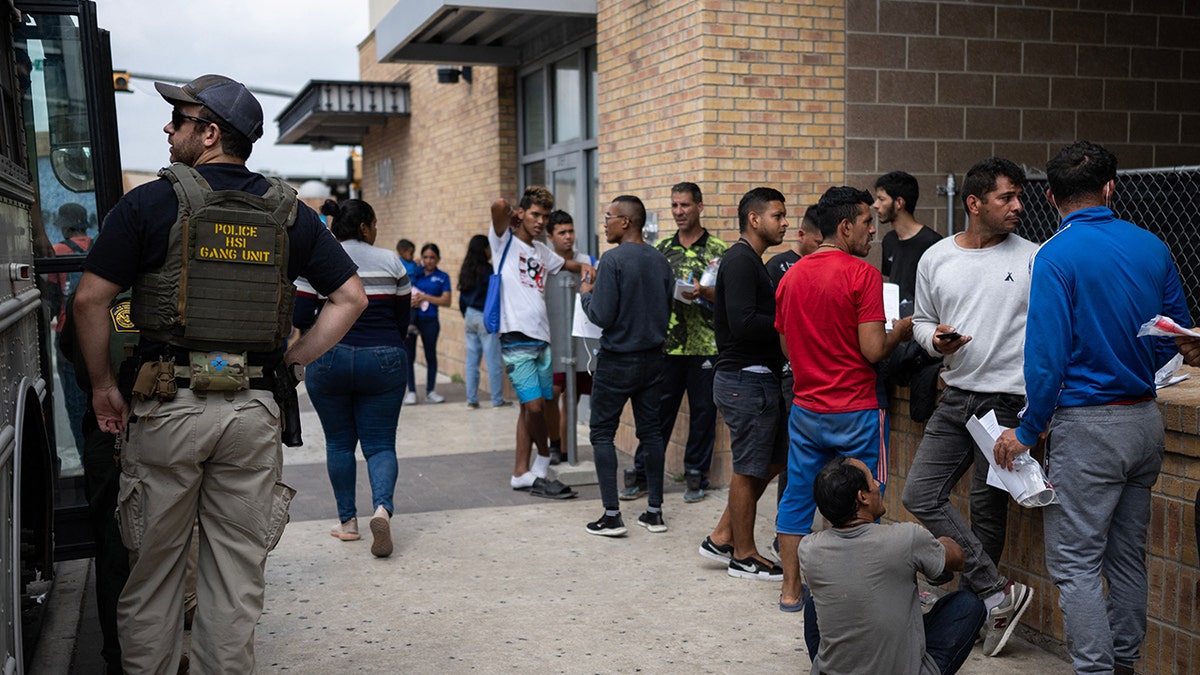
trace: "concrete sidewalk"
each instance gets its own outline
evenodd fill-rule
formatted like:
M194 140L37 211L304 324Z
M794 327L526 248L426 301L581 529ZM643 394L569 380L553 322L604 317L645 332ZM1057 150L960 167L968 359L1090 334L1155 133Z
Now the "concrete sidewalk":
M420 482L446 480L446 495L433 484L427 507L393 517L396 552L388 559L372 558L367 541L343 543L327 535L334 520L331 493L320 521L293 521L268 563L267 607L258 629L258 658L264 672L497 672L529 669L546 672L804 672L810 665L803 646L801 616L777 611L779 584L730 578L723 567L698 556L696 549L723 511L727 492L718 489L697 505L682 503L682 486L671 486L663 508L669 532L654 535L634 524L646 501L623 502L628 535L617 540L587 535L583 525L601 514L596 488L580 488L580 499L559 502L535 498L508 489L517 408L467 410L461 388L442 385L448 403L405 407L399 429L402 484L413 484L402 475L432 456L462 455L453 475L423 475ZM1069 673L1069 665L1050 653L1014 637L1001 658L986 658L977 647L961 673ZM306 437L319 457L291 452L288 471L323 460L316 425L306 420ZM766 497L757 533L762 551L773 538L774 500ZM455 502L507 501L511 504L456 508ZM585 429L580 430L581 458L591 460ZM369 494L361 491L359 513L370 514Z
M590 536L583 527L602 513L596 486L581 486L579 499L548 501L509 489L517 407L467 409L462 384L439 384L446 404L405 406L398 431L400 472L392 529L397 548L389 559L372 558L367 520L372 510L364 463L360 462L358 504L363 541L345 543L328 536L337 517L324 466L324 440L311 407L303 415L305 447L286 450L285 480L300 490L282 541L268 559L266 609L256 631L259 672L329 673L535 672L594 673L623 672L808 672L800 615L778 611L779 584L734 578L695 552L724 509L727 492L715 489L699 504L684 504L681 484L668 485L664 507L669 532L654 535L634 524L646 501L622 502L629 535L616 539ZM978 646L960 673L1029 675L1070 672L1067 662L1015 636L1000 658L984 658ZM66 644L87 631L96 614L90 585L72 601L86 619L42 640L51 650L75 654L70 673L93 673L99 647L94 636L71 649ZM763 500L757 533L760 550L768 550L773 534L774 486ZM580 428L581 459L591 460L585 428ZM72 602L65 592L55 603Z

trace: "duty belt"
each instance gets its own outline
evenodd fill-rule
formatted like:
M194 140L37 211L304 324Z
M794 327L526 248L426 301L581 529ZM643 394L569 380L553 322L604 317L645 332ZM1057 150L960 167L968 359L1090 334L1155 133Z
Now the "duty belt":
M262 366L250 366L248 368L250 375L248 389L272 390L272 379L262 375ZM179 386L189 388L191 379L190 366L183 366L177 365L174 367L175 379ZM258 373L257 377L254 373Z

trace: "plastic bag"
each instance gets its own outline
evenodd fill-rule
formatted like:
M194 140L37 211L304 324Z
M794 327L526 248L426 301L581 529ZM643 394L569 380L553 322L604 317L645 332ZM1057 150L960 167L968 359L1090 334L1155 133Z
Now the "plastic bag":
M1190 329L1181 327L1179 324L1169 317L1161 315L1157 315L1140 327L1136 337L1155 336L1172 337L1183 336L1200 337L1200 332Z
M1057 496L1053 487L1046 477L1039 462L1032 457L1029 452L1024 452L1013 459L1013 472L1018 478L1023 489L1020 495L1010 489L1015 500L1022 506L1028 508L1042 507L1059 503Z

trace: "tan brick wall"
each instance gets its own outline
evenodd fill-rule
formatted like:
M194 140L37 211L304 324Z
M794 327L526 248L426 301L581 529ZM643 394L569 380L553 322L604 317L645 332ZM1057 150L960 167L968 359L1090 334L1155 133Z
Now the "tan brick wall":
M622 192L641 196L649 211L658 213L660 233L667 237L674 229L669 209L669 186L686 179L698 183L705 194L704 225L730 243L737 238L736 205L741 196L754 186L769 185L781 190L788 200L793 223L826 187L842 181L844 161L844 57L842 0L787 0L775 2L664 0L623 0L598 4L599 136L599 204ZM682 442L686 439L687 415L681 412L668 454L668 472L682 473ZM728 432L720 422L713 478L717 485L728 482ZM618 446L630 452L636 445L629 413L618 435Z
M375 44L373 35L360 45L360 78L365 81L401 81L410 83L411 115L372 129L363 142L363 198L374 206L378 220L378 246L392 248L400 237L412 239L418 250L425 242L437 243L443 256L439 267L448 273L456 286L468 239L475 234L485 234L490 224L489 204L497 197L516 193L516 114L513 70L475 66L472 83L438 84L435 65L413 64L380 64L375 61ZM448 374L462 375L465 346L456 290L451 307L440 309L441 332L438 341L439 371ZM379 178L380 162L391 159L393 175L391 193L382 194ZM481 368L481 388L487 390L487 371ZM418 364L417 381L424 382L423 365Z
M1200 29L1200 11L1194 3L1117 0L1029 0L1023 3L910 0L847 0L847 174L849 183L868 188L881 173L899 169L917 176L922 187L917 219L945 233L945 199L934 190L952 172L960 186L966 170L978 160L994 154L1040 169L1065 144L1081 138L1103 143L1117 154L1122 168L1192 165L1200 163L1200 45L1194 37ZM955 216L959 228L963 224L960 206Z

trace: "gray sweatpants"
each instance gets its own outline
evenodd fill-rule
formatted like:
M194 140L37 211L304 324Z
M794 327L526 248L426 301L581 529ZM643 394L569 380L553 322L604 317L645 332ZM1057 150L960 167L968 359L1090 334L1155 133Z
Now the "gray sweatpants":
M1147 626L1147 596L1146 537L1151 511L1150 489L1157 479L1163 460L1164 440L1163 424L1155 401L1132 404L1057 409L1050 426L1046 449L1049 476L1061 503L1044 508L1044 538L1047 569L1060 592L1059 605L1063 612L1068 645L1075 673L1111 673L1115 664L1130 666L1136 661ZM1106 599L1102 576L1109 585Z

